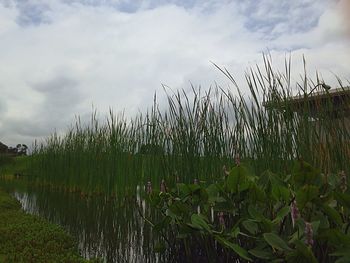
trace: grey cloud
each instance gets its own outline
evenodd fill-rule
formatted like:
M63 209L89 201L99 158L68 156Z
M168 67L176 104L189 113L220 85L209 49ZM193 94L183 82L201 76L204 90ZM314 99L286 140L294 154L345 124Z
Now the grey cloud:
M34 138L42 138L53 132L55 129L60 130L65 128L72 121L74 113L77 113L77 108L84 98L79 88L79 82L69 76L60 74L45 81L39 82L31 85L32 89L40 93L43 97L42 105L28 118L11 118L9 117L5 119L6 126L0 127L0 129L6 138L13 138L25 143L30 144Z
M324 9L327 4L327 0L313 1L295 1L283 0L279 1L269 0L260 1L252 0L247 1L236 1L241 11L246 16L246 26L249 30L266 34L268 38L273 39L283 34L289 34L299 32L305 32L317 26L318 20Z
M48 13L51 10L49 5L44 1L22 0L8 0L1 3L6 7L15 7L18 11L18 15L16 21L19 25L24 26L39 25L45 23L45 24L50 22L50 19Z
M64 75L58 75L46 81L41 82L31 85L32 89L41 93L44 97L44 101L42 107L42 112L38 113L41 116L36 116L39 118L43 118L47 120L53 120L57 123L61 123L62 119L64 119L64 116L70 115L71 113L82 100L83 96L81 91L79 88L79 82L72 77Z
M333 29L317 22L321 13L326 12L326 0L314 1L303 0L289 1L262 0L264 1L213 0L171 1L159 0L129 1L121 0L71 1L39 0L37 1L23 1L22 6L13 6L13 15L4 18L10 25L16 22L13 18L22 7L21 14L30 25L46 22L46 17L52 17L52 21L46 26L40 27L34 26L26 27L10 26L0 41L0 48L7 51L1 53L1 85L6 86L7 114L0 116L0 139L9 144L20 142L29 144L34 138L43 138L55 130L64 131L74 120L74 114L81 115L83 121L89 120L92 102L103 117L110 105L117 112L125 109L125 114L129 116L152 105L154 91L157 90L157 97L166 105L161 83L165 83L174 89L190 87L190 82L196 86L201 85L205 90L216 81L224 88L229 85L227 80L210 64L210 60L228 68L233 75L244 78L240 71L247 67L247 63L261 60L260 50L272 49L278 61L284 61L284 49L289 50L294 47L301 50L297 58L301 58L303 51L314 64L307 64L314 68L328 69L334 64L336 73L348 75L349 63L343 54L349 54L349 49L344 42L341 50L332 37L333 46L318 46L309 30L316 25L324 31ZM290 33L299 30L307 32L301 35ZM299 48L307 45L313 49L307 50ZM298 75L303 66L297 66ZM57 68L69 70L57 72Z
M4 98L0 97L0 122L1 120L1 116L2 116L6 113L8 106Z

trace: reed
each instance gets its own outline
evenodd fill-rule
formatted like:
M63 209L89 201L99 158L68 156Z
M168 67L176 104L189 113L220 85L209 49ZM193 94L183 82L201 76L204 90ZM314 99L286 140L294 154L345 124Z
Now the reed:
M134 193L137 185L144 185L149 181L158 186L162 178L170 185L178 181L190 183L195 179L210 181L222 173L222 166L231 167L235 156L251 161L251 165L257 174L269 169L277 173L289 174L291 169L291 161L297 158L302 159L320 168L324 173L341 170L349 171L349 150L346 146L350 140L349 129L346 128L347 116L343 113L339 113L335 122L331 97L315 114L305 101L302 113L296 113L290 102L290 96L298 94L304 97L306 102L315 86L321 87L322 80L316 75L316 80L310 79L305 72L301 82L292 87L290 72L290 59L285 61L285 70L281 72L273 69L270 57L264 56L264 67L251 69L246 73L246 82L248 89L239 87L233 77L226 69L218 68L233 84L234 90L226 90L218 86L205 91L192 87L192 95L182 91L172 92L164 86L167 97L167 110L160 110L156 98L150 110L129 120L122 114L115 114L111 109L105 121L100 122L95 111L89 124L83 124L78 117L76 122L66 134L61 136L54 133L44 142L34 146L31 177L34 181L81 194L105 194L113 196ZM249 94L243 95L242 90L249 90ZM339 86L345 88L339 79Z

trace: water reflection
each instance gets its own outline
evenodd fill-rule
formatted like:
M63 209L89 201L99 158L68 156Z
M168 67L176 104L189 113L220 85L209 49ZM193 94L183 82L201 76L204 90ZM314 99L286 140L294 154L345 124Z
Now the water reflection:
M145 209L145 205L140 196L136 194L132 196L118 200L101 196L95 196L92 198L87 198L76 194L59 192L46 189L29 188L25 191L17 189L13 191L14 196L20 201L25 211L45 218L54 223L60 224L79 241L79 248L83 256L87 258L102 257L107 262L157 262L162 261L152 251L152 247L156 239L153 235L149 226L140 216L139 211Z

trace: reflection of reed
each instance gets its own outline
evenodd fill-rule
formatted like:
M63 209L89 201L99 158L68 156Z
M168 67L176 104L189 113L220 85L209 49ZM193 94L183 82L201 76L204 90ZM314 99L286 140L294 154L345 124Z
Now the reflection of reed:
M157 257L152 251L151 246L154 242L150 227L143 222L137 211L137 206L141 204L145 208L144 200L141 200L140 195L136 196L127 197L121 200L112 200L103 196L91 198L81 198L79 195L45 190L36 188L25 192L15 192L15 196L21 203L24 209L30 213L39 215L47 219L52 222L60 224L79 241L79 249L82 255L87 258L102 257L108 262L157 262Z

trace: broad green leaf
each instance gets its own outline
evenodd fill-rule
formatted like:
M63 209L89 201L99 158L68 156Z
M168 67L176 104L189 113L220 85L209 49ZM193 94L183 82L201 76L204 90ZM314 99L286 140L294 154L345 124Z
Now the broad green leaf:
M284 206L286 207L281 208L278 212L275 219L274 218L273 223L280 223L278 222L282 221L283 218L290 213L290 207L288 206Z
M346 249L339 249L329 255L335 257L341 257L339 258L334 262L337 263L348 263L350 258L350 249L348 248L344 248Z
M240 228L238 227L234 227L230 234L230 236L234 237L232 238L237 238L237 236L238 236L240 232Z
M193 214L191 217L191 226L195 227L196 228L201 230L205 230L209 232L210 232L210 227L208 223L207 223L208 221L206 217L204 215L200 214Z
M219 190L218 186L216 184L213 184L209 185L206 189L207 193L210 199L211 198L216 198L218 196Z
M270 246L279 250L291 250L291 249L284 240L274 233L267 233L263 234L263 236L266 241Z
M190 188L185 184L183 183L178 183L177 185L179 193L180 198L183 198L190 194L191 192Z
M276 200L282 200L286 202L288 202L290 198L290 193L289 189L283 186L279 185L273 185L272 188L272 197Z
M318 197L319 191L318 186L306 185L296 192L296 200L297 204L300 209L303 209L307 202L309 202Z
M208 197L209 197L207 192L206 189L201 188L199 192L200 197L200 201L202 204L207 202L208 201Z
M214 236L215 239L222 245L232 250L242 258L249 261L253 261L252 260L249 256L248 252L243 248L238 245L227 240L222 237L218 236Z
M318 211L314 217L313 216L312 220L319 222L319 228L323 230L324 229L328 229L329 227L329 222L328 218L323 212L319 211Z
M317 235L319 227L320 227L320 221L315 221L311 222L311 223L313 231L313 234L314 236Z
M185 215L191 211L191 207L190 207L182 202L180 201L175 201L169 206L169 210L174 213L174 214L178 216L182 216Z
M300 240L296 240L294 243L297 251L300 253L306 262L312 263L316 263L318 262L313 253L312 250L301 241Z
M267 259L267 260L272 258L273 256L273 254L269 251L266 249L264 250L256 248L254 249L250 249L248 252L254 256L261 259Z
M334 196L336 199L341 205L346 207L350 209L350 195L345 193L335 192L334 191Z
M229 212L231 213L235 209L232 202L226 201L226 200L223 202L219 202L215 204L214 209L214 210L218 211Z
M263 214L256 209L253 205L249 205L248 208L248 212L250 216L254 219L260 221L264 221L262 220L266 219Z
M335 228L331 228L333 229L325 229L319 232L319 233L318 237L322 240L326 241L331 244L335 246L338 246L340 243L343 247L347 247L350 251L350 236L345 234L340 231L342 230Z
M304 185L306 184L319 186L322 184L322 180L320 172L305 161L300 160L295 162L292 173L294 182L295 183L295 187L299 187Z
M151 203L152 206L155 207L161 204L163 200L161 198L159 195L159 192L157 191L155 191L150 195L149 199Z
M327 205L322 205L322 208L325 213L328 217L330 219L334 222L340 226L343 224L342 219L339 213L333 208Z
M255 222L251 220L246 220L242 222L242 224L246 230L248 230L251 234L256 235L259 229L258 228L258 224Z
M238 166L232 168L226 182L228 190L233 193L237 193L245 190L249 188L249 174L247 169L243 166Z
M188 186L191 192L194 193L197 191L198 191L202 188L197 184L189 184Z
M261 202L265 202L266 200L266 196L264 191L258 186L254 183L252 183L251 186L249 193L249 195L250 199L254 202L260 201Z
M278 175L274 173L269 170L265 170L261 175L258 180L258 185L262 187L266 192L270 193L273 185L282 186L284 185L284 182L280 179Z

